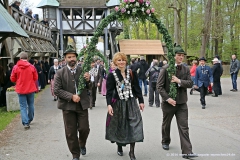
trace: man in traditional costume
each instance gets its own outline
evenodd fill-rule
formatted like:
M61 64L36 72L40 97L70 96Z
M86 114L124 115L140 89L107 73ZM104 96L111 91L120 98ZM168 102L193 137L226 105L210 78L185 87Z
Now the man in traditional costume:
M158 80L157 85L157 89L162 97L162 102L163 100L162 107L163 116L162 129L162 148L165 150L169 150L169 145L171 141L170 133L171 123L173 116L175 115L179 132L182 152L184 158L193 158L198 156L192 152L192 145L190 141L189 134L188 121L187 92L187 88L191 88L193 83L191 79L189 68L183 65L182 64L184 58L185 52L181 47L182 46L178 45L174 47L175 57L176 74L169 78L167 69L169 65L164 65L161 70ZM175 99L174 99L169 96L170 88L170 84L171 82L175 83L177 88L177 95Z
M84 73L84 77L86 81L85 87L79 96L78 91L78 85L79 77L82 72L82 68L76 65L78 55L75 50L70 48L66 50L63 54L67 62L67 66L58 71L55 76L54 87L54 94L59 98L57 107L62 110L65 129L65 134L69 149L72 154L74 160L79 160L80 154L85 155L86 153L86 142L90 131L89 126L88 114L88 110L90 103L89 89L91 91L91 85L90 76L88 72ZM79 132L79 137L78 135Z

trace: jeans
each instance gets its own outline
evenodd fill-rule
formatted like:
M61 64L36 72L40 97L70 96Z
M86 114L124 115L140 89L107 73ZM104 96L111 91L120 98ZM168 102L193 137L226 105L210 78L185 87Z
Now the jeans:
M139 79L139 85L142 91L142 81L144 85L144 90L145 88L144 92L144 95L147 95L147 83L146 79Z
M232 73L231 76L233 89L236 89L237 91L237 78L238 72L236 73Z
M22 123L23 125L27 125L33 120L34 116L34 93L29 93L31 94L18 94L19 100L20 108Z

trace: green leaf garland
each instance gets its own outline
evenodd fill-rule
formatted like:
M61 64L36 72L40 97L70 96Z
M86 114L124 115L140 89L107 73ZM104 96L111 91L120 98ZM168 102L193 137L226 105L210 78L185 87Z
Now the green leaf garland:
M173 52L173 45L171 37L168 32L168 31L164 25L162 24L160 20L158 20L154 14L155 9L151 7L151 2L148 0L124 0L121 4L120 6L115 7L113 12L101 21L93 36L89 45L86 49L88 50L87 53L84 64L83 65L83 71L79 78L78 93L80 95L85 86L85 80L83 77L84 73L89 71L91 69L90 64L92 60L93 57L99 53L97 52L96 51L96 46L98 42L98 38L102 35L104 28L106 28L110 22L112 22L116 20L122 21L127 20L131 18L133 20L139 20L143 22L147 21L148 20L152 23L153 23L157 26L158 30L163 36L165 42L168 49L168 55L169 65L168 70L167 68L169 80L171 80L172 75L175 75L176 71L175 64L175 58L174 60L175 55ZM169 96L174 99L175 99L177 94L177 89L175 83L170 83L170 89ZM106 59L101 57L101 52L99 56L100 57L104 60ZM79 53L84 56L84 53ZM107 64L106 61L105 64Z

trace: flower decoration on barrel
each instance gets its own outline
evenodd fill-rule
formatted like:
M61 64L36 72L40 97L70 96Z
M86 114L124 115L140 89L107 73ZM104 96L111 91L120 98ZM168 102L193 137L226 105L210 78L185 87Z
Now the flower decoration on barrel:
M120 14L121 18L120 19L124 20L130 18L138 18L142 21L144 22L146 18L153 15L155 11L156 10L152 7L151 6L151 2L148 0L123 0L120 6L117 6L114 8L115 12L121 13Z

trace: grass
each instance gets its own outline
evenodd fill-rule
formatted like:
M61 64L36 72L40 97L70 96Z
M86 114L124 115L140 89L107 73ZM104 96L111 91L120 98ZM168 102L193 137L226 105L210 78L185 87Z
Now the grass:
M11 122L12 122L12 121L16 116L17 115L21 112L19 111L15 111L7 112L7 111L6 107L1 107L0 110L0 132L5 129L7 125Z
M6 128L8 124L12 122L12 121L16 116L16 115L20 114L20 111L12 111L8 112L6 108L7 107L1 107L0 110L0 132ZM36 99L38 95L38 93L34 94L34 99Z

